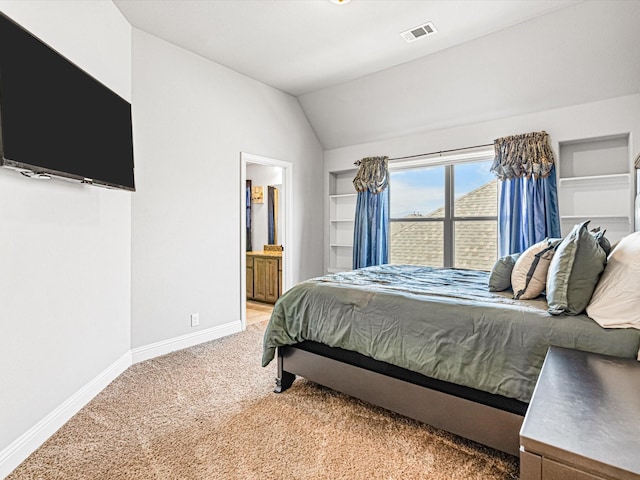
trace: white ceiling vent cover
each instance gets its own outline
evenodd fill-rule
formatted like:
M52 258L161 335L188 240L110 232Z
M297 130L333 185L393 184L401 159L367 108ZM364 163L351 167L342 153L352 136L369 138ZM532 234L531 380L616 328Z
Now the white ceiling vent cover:
M403 32L400 35L404 38L407 43L410 43L421 38L424 38L430 35L437 33L437 30L431 21L424 24Z

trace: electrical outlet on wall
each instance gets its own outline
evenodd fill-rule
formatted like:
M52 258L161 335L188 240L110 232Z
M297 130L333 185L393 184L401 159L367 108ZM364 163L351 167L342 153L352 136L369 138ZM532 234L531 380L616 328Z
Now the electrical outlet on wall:
M200 325L199 324L199 313L192 313L190 317L191 319L191 325L192 327Z

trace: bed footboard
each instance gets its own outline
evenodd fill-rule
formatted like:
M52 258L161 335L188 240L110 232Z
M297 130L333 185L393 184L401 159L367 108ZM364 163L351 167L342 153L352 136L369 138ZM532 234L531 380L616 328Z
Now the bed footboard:
M278 375L276 392L281 392L289 388L297 375L314 382L449 432L516 456L519 454L519 433L523 420L523 416L425 387L290 346L278 347Z

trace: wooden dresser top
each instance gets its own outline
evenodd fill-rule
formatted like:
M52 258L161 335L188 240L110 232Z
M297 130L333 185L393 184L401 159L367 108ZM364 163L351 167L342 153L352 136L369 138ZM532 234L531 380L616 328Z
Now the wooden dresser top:
M556 347L551 347L546 358L520 433L521 444L526 450L610 477L622 479L640 479L640 362L633 359L625 359Z

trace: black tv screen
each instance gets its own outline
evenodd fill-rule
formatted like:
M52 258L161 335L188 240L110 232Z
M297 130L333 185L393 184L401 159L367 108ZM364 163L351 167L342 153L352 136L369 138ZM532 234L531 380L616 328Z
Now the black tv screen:
M135 190L131 112L131 104L92 77L5 16L0 13L0 141L1 165L37 173L51 174L105 186Z

